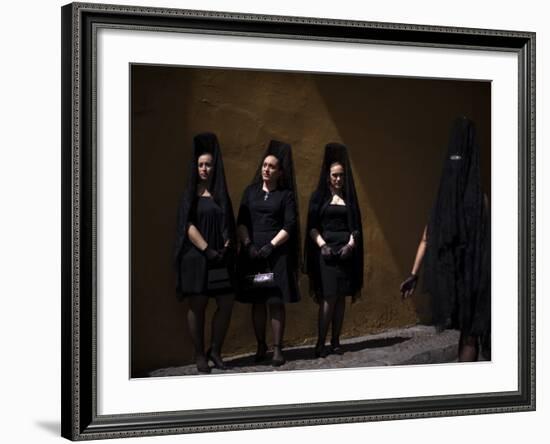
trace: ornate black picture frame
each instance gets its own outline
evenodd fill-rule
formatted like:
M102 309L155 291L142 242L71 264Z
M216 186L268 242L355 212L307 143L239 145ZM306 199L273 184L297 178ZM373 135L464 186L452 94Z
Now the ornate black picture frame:
M62 347L62 436L72 440L96 439L276 427L522 411L535 410L535 33L525 32L350 21L314 18L273 16L77 3L62 7ZM399 397L381 400L361 400L230 408L151 412L109 415L98 415L97 346L97 225L97 180L98 174L96 121L97 113L96 52L98 28L196 33L318 41L510 52L517 55L519 90L518 188L519 230L517 234L519 250L518 265L518 389L514 391L416 397Z

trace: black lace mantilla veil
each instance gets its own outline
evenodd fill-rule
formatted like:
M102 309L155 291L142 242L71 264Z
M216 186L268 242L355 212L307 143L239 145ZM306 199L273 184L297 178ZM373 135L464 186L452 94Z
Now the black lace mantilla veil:
M424 290L431 294L434 324L440 328L457 327L465 334L486 337L490 332L490 226L488 202L482 190L480 179L479 151L474 123L463 115L455 120L451 130L447 154L444 161L443 170L435 203L433 207L427 228L427 246L424 264Z
M344 177L343 198L346 204L348 216L349 231L353 233L355 242L353 264L352 300L355 301L361 294L363 283L364 254L362 220L351 166L347 152L347 146L337 143L331 143L326 145L319 181L316 189L312 194L308 211L308 216L304 257L304 271L310 278L310 294L316 301L322 294L321 280L318 257L319 249L309 234L311 229L319 227L322 214L331 201L332 197L329 185L330 166L337 161L344 167Z
M178 287L179 288L180 280L178 262L185 249L191 247L191 243L187 242L187 233L189 222L196 208L197 200L198 168L198 158L203 154L209 153L213 156L212 173L209 178L207 187L214 200L221 208L224 216L223 225L223 234L224 242L230 240L231 244L235 246L235 222L231 200L227 188L222 156L216 134L205 132L195 136L193 140L193 150L189 165L187 185L181 197L178 209L176 245L174 251L174 262L176 266Z
M254 175L251 185L256 185L261 186L262 182L262 168L264 159L271 154L277 158L282 169L282 174L279 179L278 184L278 188L292 190L296 204L296 227L293 233L289 233L289 252L290 266L296 278L296 282L298 282L298 271L300 267L301 261L300 223L297 191L291 146L289 144L275 140L271 140L260 161L260 163Z

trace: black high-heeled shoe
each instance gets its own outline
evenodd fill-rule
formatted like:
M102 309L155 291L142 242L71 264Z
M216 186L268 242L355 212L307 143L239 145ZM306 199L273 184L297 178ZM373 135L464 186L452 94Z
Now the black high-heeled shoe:
M328 356L329 352L328 348L323 344L317 344L314 349L314 354L316 358L325 358Z
M226 370L227 368L223 360L218 352L214 352L211 347L206 353L206 355L207 359L208 359L214 363L214 367L220 370Z
M257 364L258 363L265 361L267 357L267 353L268 349L267 344L264 342L260 342L257 346L257 351L254 360Z
M344 351L340 343L338 342L332 342L331 340L331 353L335 354L340 355L344 354Z
M274 345L274 348L272 360L272 366L277 367L284 365L286 361L282 352L282 347L279 345Z
M196 356L195 359L197 369L199 373L204 374L209 374L211 373L211 369L208 364L207 358L204 356Z

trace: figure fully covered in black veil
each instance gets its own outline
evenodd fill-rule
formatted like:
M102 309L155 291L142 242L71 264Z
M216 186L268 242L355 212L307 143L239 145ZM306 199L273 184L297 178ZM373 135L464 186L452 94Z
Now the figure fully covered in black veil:
M363 243L361 215L352 173L346 146L336 143L329 143L326 147L317 189L312 193L309 204L305 246L304 270L309 276L311 294L319 305L318 338L314 353L318 357L326 357L329 352L342 353L340 338L345 309L345 297L350 296L355 300L359 295L363 285ZM324 347L330 323L332 326L331 349Z
M272 140L262 157L261 162L251 184L244 190L238 216L238 234L241 244L237 267L240 278L240 288L236 299L242 302L252 304L252 319L258 346L256 357L256 363L266 359L268 348L266 342L266 322L269 314L273 335L273 350L272 365L277 366L284 364L285 360L282 350L285 321L285 304L299 301L300 297L297 282L300 255L299 228L299 221L295 195L295 179L290 145Z
M417 251L411 275L401 285L402 296L407 297L413 294L418 277L418 271L424 259L424 288L431 295L433 322L439 329L456 328L460 329L459 361L477 361L481 343L485 353L489 358L490 330L490 226L488 197L483 193L480 181L479 151L473 122L465 117L460 117L453 124L437 197Z
M232 269L233 259L236 244L234 216L231 202L227 188L221 152L216 135L209 133L202 133L193 138L193 151L188 172L188 183L179 203L175 255L177 278L177 294L179 300L189 299L189 309L187 318L195 352L195 359L199 372L210 373L208 359L212 360L217 368L225 369L220 353L230 320L234 297L232 287L234 273ZM217 308L212 321L212 339L211 348L205 353L204 338L205 310L210 297L216 297Z

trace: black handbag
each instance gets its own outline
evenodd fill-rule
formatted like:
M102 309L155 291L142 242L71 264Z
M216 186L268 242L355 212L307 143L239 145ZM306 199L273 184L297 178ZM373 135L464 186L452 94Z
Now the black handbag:
M207 290L211 292L221 292L226 291L230 292L233 291L233 288L229 274L229 273L226 267L216 268L208 269L207 278Z

